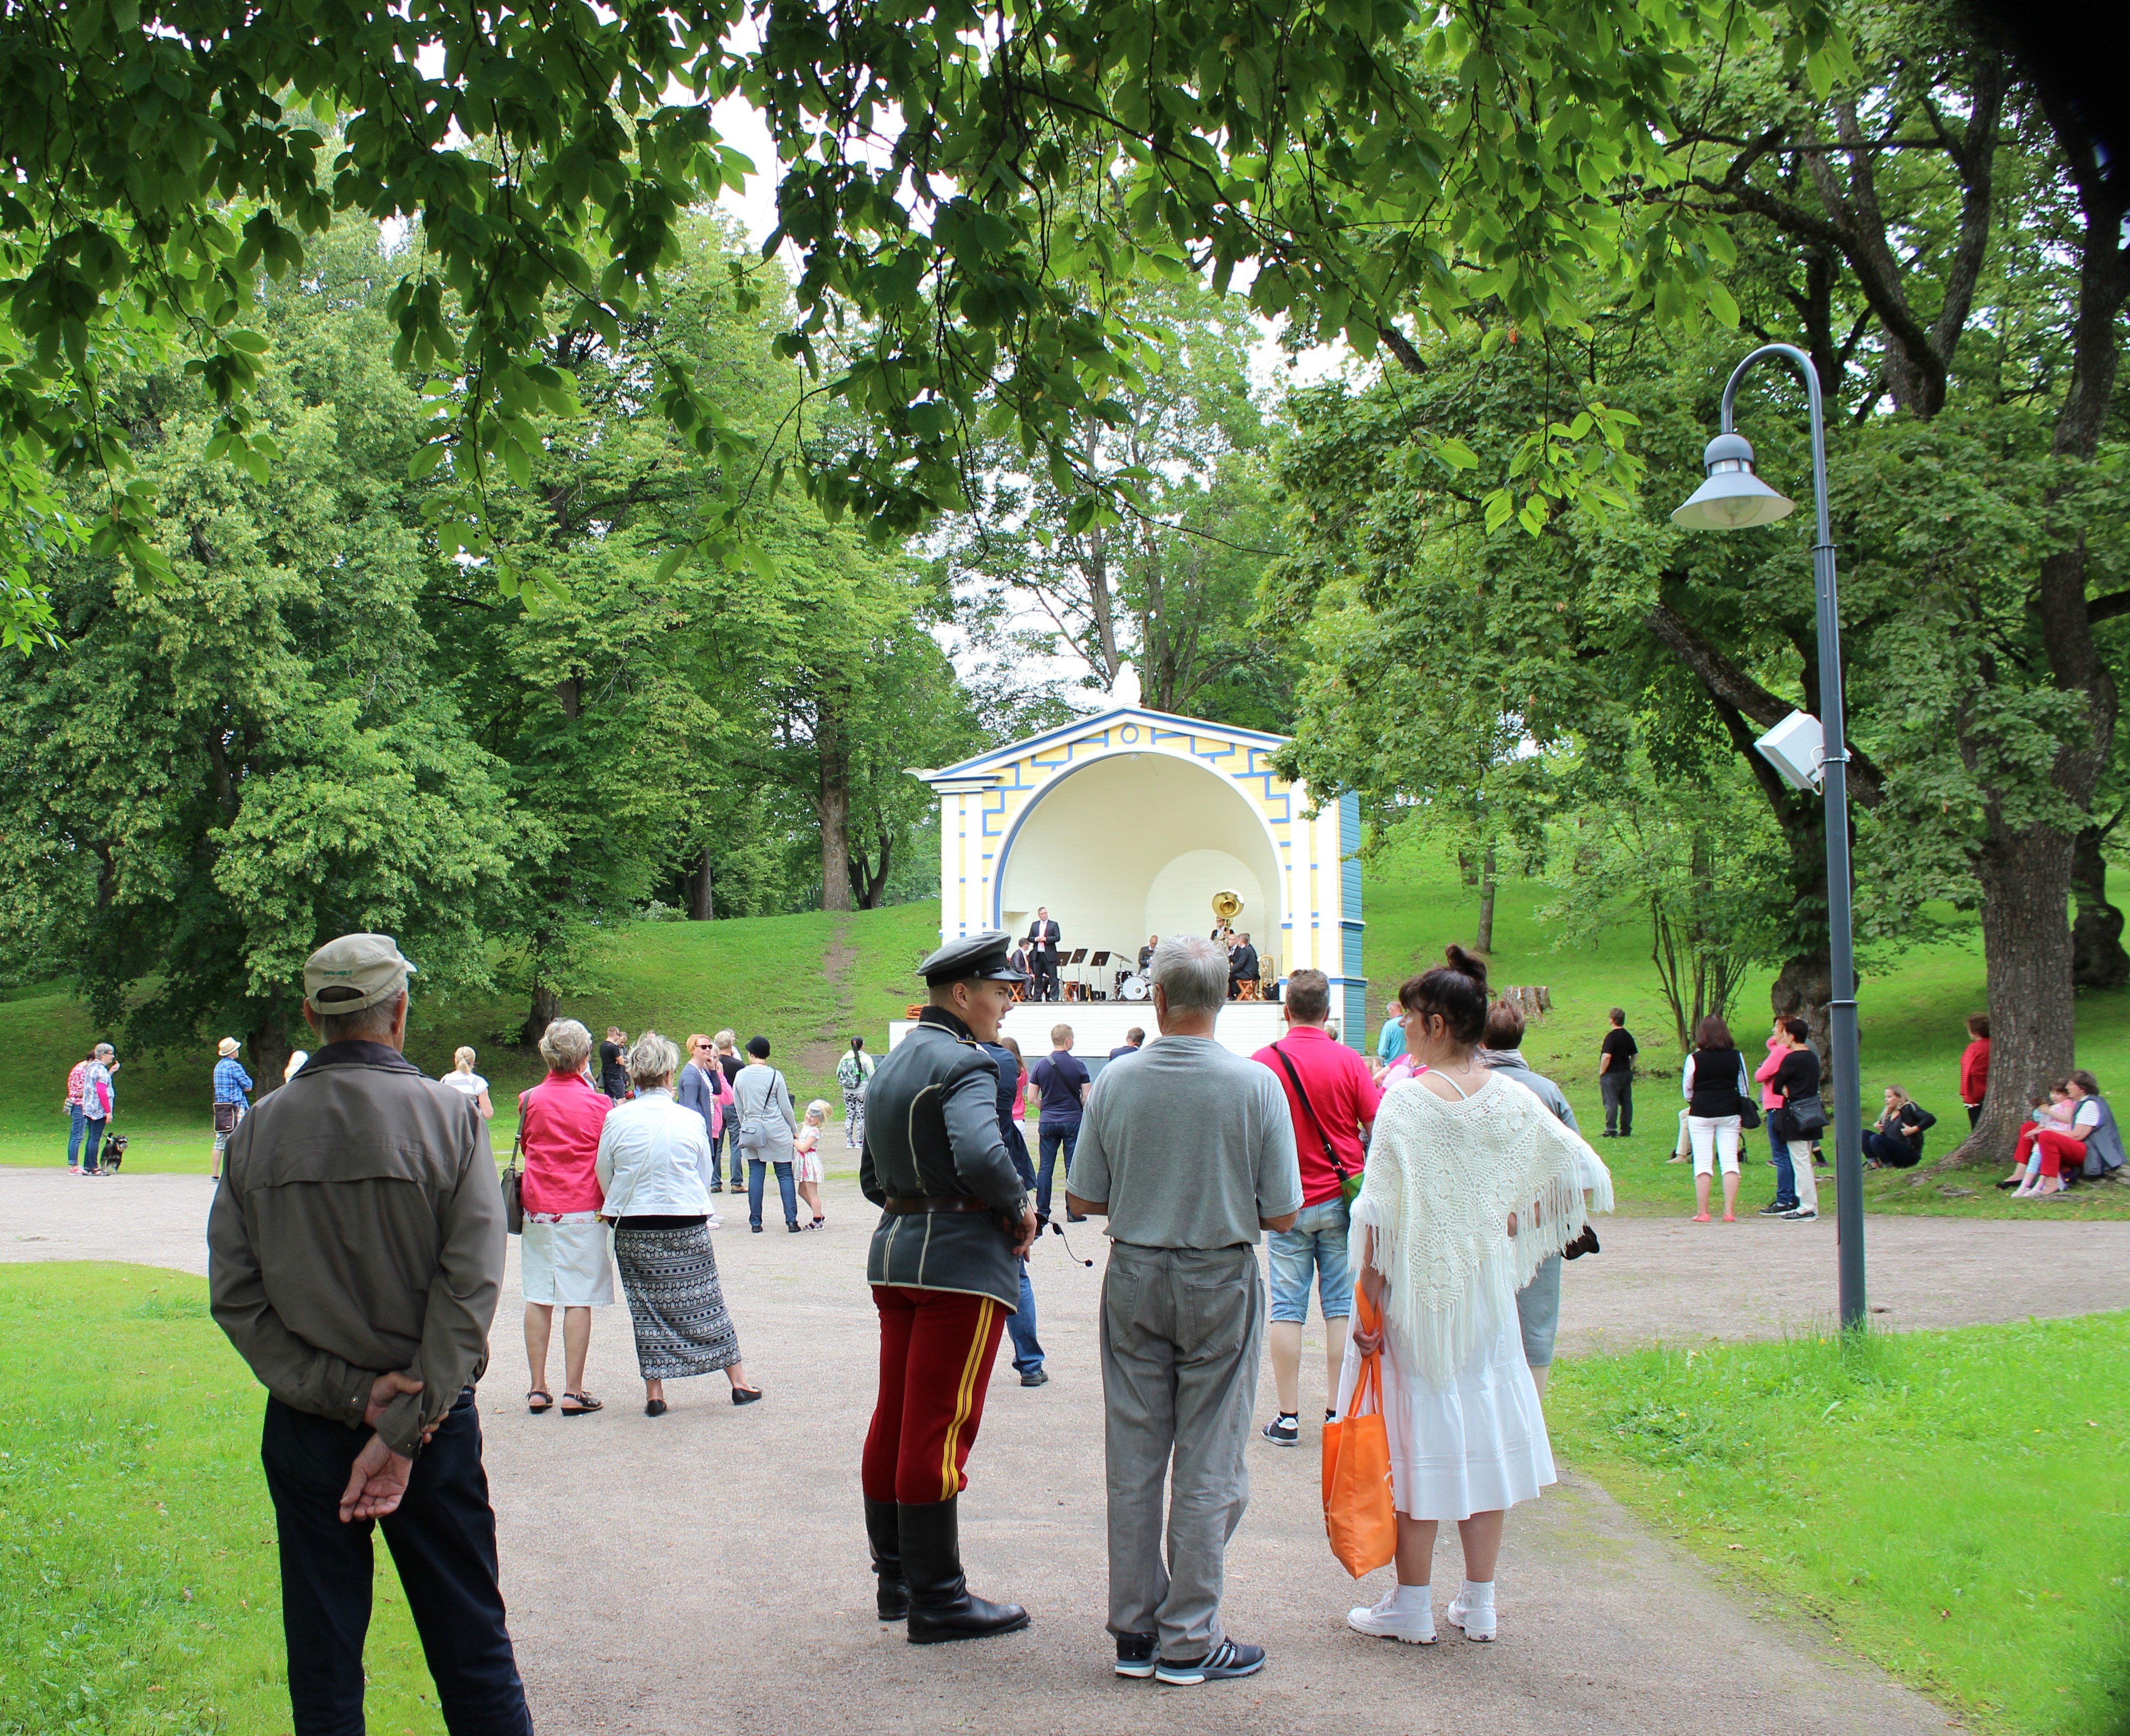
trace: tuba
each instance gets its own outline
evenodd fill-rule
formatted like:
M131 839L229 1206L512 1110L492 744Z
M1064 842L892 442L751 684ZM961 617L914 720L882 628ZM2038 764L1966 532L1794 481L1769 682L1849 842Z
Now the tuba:
M1244 908L1244 902L1239 894L1231 890L1224 890L1215 894L1211 901L1211 910L1217 921L1223 924L1231 924Z

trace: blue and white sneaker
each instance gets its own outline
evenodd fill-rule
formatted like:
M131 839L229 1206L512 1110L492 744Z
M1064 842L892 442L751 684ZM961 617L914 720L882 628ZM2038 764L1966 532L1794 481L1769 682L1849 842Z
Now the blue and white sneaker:
M1297 1418L1292 1414L1280 1414L1263 1427L1260 1433L1268 1442L1276 1447L1293 1447L1299 1445L1299 1429Z
M1164 1658L1158 1662L1154 1672L1157 1681L1170 1686L1198 1686L1213 1681L1239 1678L1254 1674L1263 1667L1267 1659L1263 1648L1225 1639L1202 1658L1191 1662L1175 1662Z

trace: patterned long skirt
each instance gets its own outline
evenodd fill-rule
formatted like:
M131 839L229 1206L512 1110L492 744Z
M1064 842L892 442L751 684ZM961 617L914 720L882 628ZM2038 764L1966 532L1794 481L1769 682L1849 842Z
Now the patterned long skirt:
M724 1300L709 1232L704 1223L671 1228L615 1227L612 1250L631 1311L641 1375L647 1380L680 1378L725 1370L741 1361L736 1332Z
M846 1116L848 1146L851 1149L861 1149L863 1144L865 1087L862 1085L856 1087L843 1087L843 1097Z

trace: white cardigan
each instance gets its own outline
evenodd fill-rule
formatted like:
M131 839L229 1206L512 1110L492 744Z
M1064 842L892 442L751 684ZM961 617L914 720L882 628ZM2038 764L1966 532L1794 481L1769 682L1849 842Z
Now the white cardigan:
M596 1157L596 1172L605 1193L602 1214L612 1217L631 1216L708 1216L711 1207L704 1176L712 1163L705 1126L700 1115L678 1104L670 1089L653 1088L614 1107L603 1123Z

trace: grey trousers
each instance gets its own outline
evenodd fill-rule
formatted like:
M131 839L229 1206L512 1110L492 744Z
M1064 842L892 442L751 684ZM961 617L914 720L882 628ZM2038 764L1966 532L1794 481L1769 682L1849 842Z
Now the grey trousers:
M1623 1067L1608 1069L1598 1076L1607 1134L1631 1135L1633 1114L1631 1071Z
M1267 1309L1264 1283L1255 1249L1247 1246L1211 1251L1165 1249L1113 1242L1103 1285L1101 1346L1106 1408L1110 1632L1158 1634L1163 1657L1196 1661L1220 1643L1225 1550L1248 1507L1247 1445L1251 1428ZM1164 1547L1164 1482L1168 1487Z

